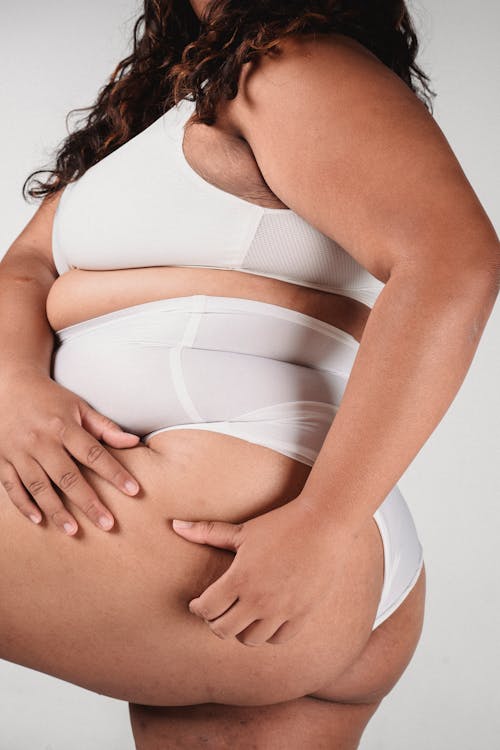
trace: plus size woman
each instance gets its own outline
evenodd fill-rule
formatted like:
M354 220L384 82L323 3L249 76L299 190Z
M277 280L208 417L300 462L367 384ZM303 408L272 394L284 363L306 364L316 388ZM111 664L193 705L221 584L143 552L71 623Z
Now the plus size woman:
M30 196L44 200L0 263L1 532L0 657L128 702L136 748L356 749L369 719L403 673L418 643L424 618L425 570L419 535L397 482L446 412L467 373L498 292L498 237L431 112L429 80L416 63L417 39L405 2L366 3L320 0L245 4L239 0L147 0L135 28L133 53L118 65L85 119L66 139L45 182L30 175Z

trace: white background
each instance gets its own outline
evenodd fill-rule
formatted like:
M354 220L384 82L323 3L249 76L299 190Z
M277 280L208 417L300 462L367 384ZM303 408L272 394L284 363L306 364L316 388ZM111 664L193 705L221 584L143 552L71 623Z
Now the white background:
M500 517L499 502L499 309L498 304L481 339L476 356L456 399L399 484L413 512L425 553L428 581L427 609L424 631L411 665L368 725L360 750L490 750L497 746L500 729L498 675L500 668L500 599L498 578ZM8 3L0 0L0 89L2 108L0 123L0 258L37 208L21 199L21 186L29 172L48 163L53 149L65 136L64 118L70 109L91 104L116 62L127 54L131 30L141 4L132 0L84 0ZM496 228L500 223L497 128L500 121L498 78L492 75L498 63L498 29L500 25L500 6L493 0L482 0L480 7L464 0L416 0L411 4L421 41L420 61L438 93L434 114L456 154L468 178ZM6 662L0 662L0 750L133 750L126 703L99 696L59 680Z

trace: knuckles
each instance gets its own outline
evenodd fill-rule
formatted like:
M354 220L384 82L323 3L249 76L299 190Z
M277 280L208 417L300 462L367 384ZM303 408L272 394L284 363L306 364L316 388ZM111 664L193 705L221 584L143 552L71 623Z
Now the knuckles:
M248 607L260 620L269 617L273 617L282 613L276 611L277 601L276 597L267 592L256 591L256 592L249 591L249 592L245 594L245 601Z
M48 484L43 480L35 480L28 482L28 488L31 494L34 495L40 494L48 489Z
M39 434L37 430L32 428L28 430L25 434L25 441L27 445L31 447L37 444L40 438Z
M49 431L53 434L60 436L64 433L65 429L65 424L62 418L56 415L52 417L48 420L47 426Z
M78 482L79 478L77 473L73 471L69 471L62 475L59 482L60 489L66 490L70 489Z
M33 447L46 437L48 433L53 436L60 437L64 434L66 427L64 420L60 416L56 415L49 418L43 427L32 427L24 431L24 441L29 447Z
M266 614L265 609L267 606L269 599L268 595L264 593L252 593L248 598L250 606L254 609L258 609L261 614Z
M212 520L208 520L210 521L204 521L200 522L200 531L201 531L203 535L208 536L213 534L213 533L216 529L216 522Z
M196 604L192 605L190 603L189 608L190 612L195 615L198 616L208 622L210 618L210 613L208 607L201 605L201 606Z
M117 427L116 423L112 421L109 417L107 417L104 415L100 415L101 419L101 425L102 429L116 429Z
M104 448L99 444L95 444L90 447L87 454L87 459L89 463L93 463L100 459L104 452Z
M5 491L9 494L14 491L14 490L16 486L14 482L10 480L2 480L4 481L0 481L0 483L3 487Z
M91 517L95 517L99 513L99 508L96 502L92 501L82 509L87 516Z

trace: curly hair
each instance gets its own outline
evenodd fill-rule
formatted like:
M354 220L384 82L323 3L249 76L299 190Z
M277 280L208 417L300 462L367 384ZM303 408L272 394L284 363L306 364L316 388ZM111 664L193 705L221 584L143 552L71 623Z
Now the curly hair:
M190 96L196 101L195 119L209 125L214 123L217 103L223 98L230 99L236 97L241 66L261 55L280 54L279 40L286 37L318 33L339 33L353 38L362 44L398 75L432 112L432 97L437 96L429 87L429 78L415 62L420 45L405 0L380 0L368 3L361 0L253 0L252 4L241 0L210 0L201 18L197 17L189 0L144 0L144 10L133 26L133 52L117 64L106 84L101 88L92 106L71 110L66 117L68 135L56 151L54 168L37 170L29 175L22 188L23 197L39 198L55 193L79 178L92 166L150 125L183 97ZM69 133L68 119L75 111L89 114ZM44 182L35 176L48 173L48 177Z

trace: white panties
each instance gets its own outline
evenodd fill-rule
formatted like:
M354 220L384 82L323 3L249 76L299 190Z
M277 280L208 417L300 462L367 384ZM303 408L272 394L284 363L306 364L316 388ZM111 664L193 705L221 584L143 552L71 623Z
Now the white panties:
M107 313L56 331L57 343L53 360L53 378L126 430L139 435L145 443L155 434L172 429L199 429L219 432L267 447L312 467L338 409L359 345L355 338L335 326L308 315L274 304L240 298L198 294L152 301ZM396 485L374 514L384 547L384 585L373 629L390 616L412 589L423 566L423 554L411 513Z

